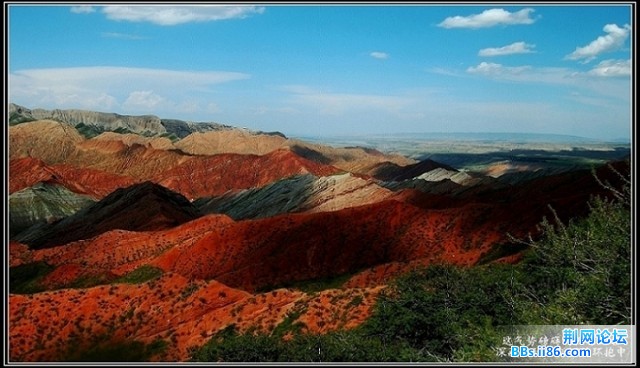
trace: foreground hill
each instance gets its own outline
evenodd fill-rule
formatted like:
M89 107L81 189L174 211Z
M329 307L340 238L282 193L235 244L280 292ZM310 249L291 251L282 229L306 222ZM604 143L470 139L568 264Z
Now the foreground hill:
M384 201L378 203L331 212L283 215L263 219L235 222L224 216L208 216L188 222L169 230L152 232L108 231L90 239L85 234L82 240L42 250L25 250L14 256L23 263L41 261L55 268L48 282L59 287L67 285L83 275L103 275L107 280L144 264L152 265L194 279L216 279L230 286L250 291L321 278L355 274L364 269L394 262L406 264L419 259L426 263L444 261L464 265L474 264L496 244L505 241L506 226L504 222L511 210L508 206L470 205L454 209L429 211L395 201ZM66 234L52 234L41 242L63 244ZM516 234L524 235L528 223L523 222L508 228ZM86 217L96 217L86 210ZM375 279L370 285L377 285Z
M129 281L85 289L68 289L31 295L11 295L9 309L11 350L8 358L13 361L97 361L115 361L137 359L161 361L186 361L189 356L189 349L203 345L212 335L231 324L241 331L253 330L273 331L276 327L285 332L293 330L291 325L304 326L304 330L314 332L353 328L366 319L380 289L360 289L332 290L311 294L283 289L255 295L231 288L215 281L191 281L181 276L169 273L145 283L133 284Z
M491 246L504 237L503 225L494 222L488 215L502 210L488 206L474 206L446 211L426 211L393 200L334 212L278 216L266 219L239 222L219 232L212 232L196 242L183 244L168 250L150 263L167 271L179 273L189 278L216 279L228 285L246 290L255 290L300 281L344 274L394 261L407 262L416 259L426 259L432 262L442 261L468 265L475 263Z

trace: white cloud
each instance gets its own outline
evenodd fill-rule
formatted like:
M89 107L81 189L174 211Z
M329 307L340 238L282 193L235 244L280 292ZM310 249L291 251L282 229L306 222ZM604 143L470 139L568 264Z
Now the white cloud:
M507 67L500 64L495 63L481 62L478 66L474 67L469 67L467 70L468 73L477 74L497 76L519 74L532 68L529 66Z
M458 16L448 17L437 26L448 29L453 28L471 28L473 29L491 27L501 25L531 24L535 22L535 20L529 17L535 10L529 7L513 13L500 8L484 10L481 14L476 14L468 16Z
M370 56L377 59L386 59L390 56L387 53L378 51L375 51L370 53Z
M127 6L113 5L111 6L105 6L102 11L110 20L137 22L148 22L164 26L169 26L193 22L200 22L215 21L229 19L240 19L245 18L253 14L260 14L264 12L264 7L248 6L195 5L189 6L167 6L163 5L149 6Z
M484 62L475 67L468 68L466 73L493 80L520 83L527 85L542 84L577 88L605 98L628 102L630 98L630 80L629 75L623 75L618 62L604 63L602 69L610 68L607 72L595 69L589 72L580 72L570 68L536 67L527 66L509 67L498 64ZM619 78L602 78L603 72L608 76L619 76Z
M458 77L462 76L462 74L456 69L450 68L436 67L432 67L425 70L427 71L427 72L436 74L449 76Z
M140 36L136 35L119 33L115 32L105 32L101 33L101 37L110 38L124 39L131 40L140 40L147 39L147 37Z
M96 11L94 7L92 6L74 6L69 10L73 13L81 14L85 14L92 13Z
M587 74L602 77L622 77L631 76L631 64L630 60L605 60L601 62L596 66L587 73Z
M11 101L31 107L54 108L77 108L107 111L121 108L123 113L137 113L143 107L154 107L162 111L167 111L171 108L177 108L186 102L209 97L212 86L233 81L248 79L249 75L242 73L219 71L180 71L157 69L115 67L80 67L78 68L41 69L20 70L9 75L9 96ZM145 113L155 112L146 109Z
M156 94L151 91L132 91L129 95L125 102L123 104L123 108L130 110L141 110L152 111L158 106L162 103L166 101L163 97Z
M509 45L501 47L495 48L489 48L481 49L478 54L480 56L487 57L517 54L533 53L535 51L531 50L535 47L535 45L524 43L526 42L516 42Z
M603 53L615 51L623 47L625 40L629 37L630 27L627 23L622 28L617 26L616 24L608 24L603 27L603 29L608 35L601 36L587 45L582 47L577 47L575 51L565 57L566 59L573 60L579 60L583 59L586 64L598 56Z

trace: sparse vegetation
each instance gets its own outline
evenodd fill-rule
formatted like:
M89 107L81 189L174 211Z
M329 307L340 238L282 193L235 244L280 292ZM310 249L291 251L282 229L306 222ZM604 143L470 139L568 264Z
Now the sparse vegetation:
M88 288L109 283L114 277L108 273L98 273L94 274L83 275L74 280L69 286L73 288Z
M180 296L180 300L183 300L187 298L200 288L199 287L196 283L189 283L181 292Z
M95 137L99 135L104 132L104 129L100 127L93 125L87 125L81 122L77 124L76 123L75 128L81 135L87 139L90 139Z
M199 350L193 351L193 359L199 361L430 361L495 361L499 359L493 349L501 344L501 326L545 324L600 324L604 325L629 324L631 319L630 254L630 181L621 175L624 182L623 189L615 189L607 183L602 184L611 189L614 199L595 198L590 202L591 212L587 218L573 220L564 225L559 219L542 222L543 235L539 240L518 241L528 247L523 261L518 265L492 264L470 268L460 268L449 265L434 265L413 271L397 279L378 299L372 316L362 325L352 330L318 335L303 334L278 326L272 335L239 335L233 329L217 335ZM280 330L295 332L289 341L283 341ZM291 314L281 325L291 325Z
M171 133L167 132L160 135L161 138L167 138L173 143L177 142L177 141L181 139L178 137L173 133Z
M137 284L156 279L160 277L163 273L162 269L152 266L148 265L144 265L139 267L125 275L114 280L113 283L122 283Z
M10 114L9 125L12 126L16 125L33 121L35 121L35 119L25 116L16 111L15 111Z

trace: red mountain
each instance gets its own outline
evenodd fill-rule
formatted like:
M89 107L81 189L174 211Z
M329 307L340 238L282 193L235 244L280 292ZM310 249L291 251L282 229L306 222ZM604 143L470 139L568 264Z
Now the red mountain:
M459 264L472 264L495 243L505 239L506 224L495 218L505 219L505 209L484 205L470 205L458 209L435 211L425 211L413 206L394 201L385 202L332 212L278 216L266 219L239 222L220 231L211 233L194 242L170 249L150 263L169 271L177 272L190 278L216 279L229 285L247 290L254 290L297 281L343 274L394 261L403 262L419 259L433 261L444 260Z
M119 188L127 187L137 182L134 179L124 176L113 174L98 170L85 168L80 168L64 164L52 165L47 165L41 160L29 157L11 159L9 168L10 176L9 191L12 193L31 186L39 182L46 182L61 185L78 194L85 194L97 199L101 199L115 190Z
M209 196L221 195L230 190L260 187L277 180L299 174L310 173L317 176L330 175L339 172L337 168L312 162L299 156L287 149L281 149L262 156L231 154L223 154L212 156L198 156L170 169L156 173L151 180L182 194L191 199Z

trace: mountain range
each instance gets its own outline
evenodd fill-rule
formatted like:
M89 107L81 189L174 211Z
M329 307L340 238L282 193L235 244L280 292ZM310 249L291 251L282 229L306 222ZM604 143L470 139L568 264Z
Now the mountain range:
M364 147L332 147L290 138L280 133L255 132L225 125L87 111L29 109L11 103L9 123L9 223L10 237L9 354L11 361L63 361L92 346L136 342L164 345L165 349L151 358L157 361L186 361L192 349L202 346L212 335L232 325L242 331L272 331L285 324L298 323L305 332L319 334L356 327L369 317L378 296L394 278L420 266L442 263L471 267L490 262L518 262L524 249L512 239L540 235L537 225L546 217L557 216L562 222L588 213L588 199L606 193L590 170L524 172L504 180L426 159L421 161ZM620 179L604 166L593 169L599 179L613 183ZM620 161L610 164L622 172L629 164Z

